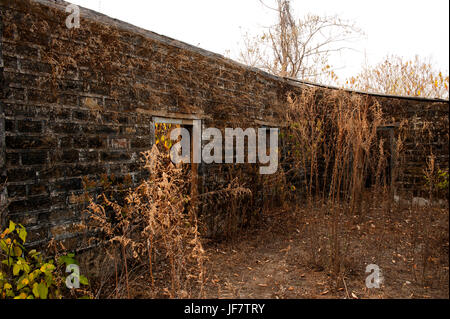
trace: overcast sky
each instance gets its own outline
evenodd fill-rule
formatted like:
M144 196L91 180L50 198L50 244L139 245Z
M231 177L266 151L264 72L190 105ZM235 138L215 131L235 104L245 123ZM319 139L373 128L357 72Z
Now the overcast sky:
M338 15L342 18L353 21L365 32L365 36L361 41L351 44L357 51L345 51L341 57L336 57L333 61L334 65L340 68L337 73L342 78L357 74L365 60L370 64L375 64L388 54L394 54L409 58L419 55L426 58L431 57L437 68L447 73L449 69L449 0L378 0L374 1L358 0L291 0L291 5L296 15L301 16L308 13L323 15ZM107 15L155 32L223 55L229 49L232 58L236 57L240 47L240 40L246 31L252 34L273 24L276 19L273 11L264 7L259 0L93 0L67 0L72 3L101 12ZM275 0L264 0L268 5L273 4Z

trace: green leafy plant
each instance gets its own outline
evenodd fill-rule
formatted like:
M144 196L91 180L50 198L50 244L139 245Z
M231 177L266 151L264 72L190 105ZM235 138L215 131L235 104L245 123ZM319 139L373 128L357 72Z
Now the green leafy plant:
M447 198L449 190L449 171L439 169L435 171L432 165L432 168L425 171L425 175L424 177L426 181L426 186L436 193L441 197ZM434 166L434 162L430 162L433 164Z
M34 249L29 251L24 247L27 237L27 232L24 226L10 221L9 226L0 234L0 256L1 260L0 273L0 299L61 299L62 296L60 288L66 279L64 275L65 266L73 264L78 265L74 254L61 255L57 260L44 258L42 254ZM86 277L80 275L80 284L88 285L89 283Z
M439 170L438 173L438 179L437 188L441 190L448 190L449 186L449 172L447 171Z

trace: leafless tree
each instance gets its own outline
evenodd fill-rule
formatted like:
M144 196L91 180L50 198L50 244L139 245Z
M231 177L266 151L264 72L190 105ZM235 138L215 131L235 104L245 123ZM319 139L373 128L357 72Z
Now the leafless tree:
M239 59L245 64L260 68L274 74L281 76L313 81L320 81L326 78L334 80L336 76L333 69L328 63L330 55L348 48L346 45L353 39L361 38L362 31L353 24L336 16L320 16L308 14L303 19L296 19L293 14L289 0L276 0L277 8L272 8L277 14L278 18L276 24L257 36L244 35L244 47L240 53ZM266 7L270 7L263 3Z

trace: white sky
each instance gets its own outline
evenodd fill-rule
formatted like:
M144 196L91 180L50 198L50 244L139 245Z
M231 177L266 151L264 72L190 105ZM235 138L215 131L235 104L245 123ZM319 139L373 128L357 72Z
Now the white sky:
M344 51L341 57L337 57L331 62L337 67L342 68L336 72L341 79L356 74L366 59L369 64L379 63L386 54L394 54L409 58L418 55L425 58L431 57L437 68L447 73L449 69L449 0L443 0L315 0L291 0L291 5L298 17L308 13L323 15L338 15L342 18L354 21L365 33L365 37L360 41L351 45L358 51ZM119 19L151 31L221 54L229 50L233 59L239 51L241 37L247 31L252 34L274 23L276 18L274 12L266 8L257 0L85 0L67 0L72 3L101 12L111 17ZM274 0L264 0L265 4L272 5Z

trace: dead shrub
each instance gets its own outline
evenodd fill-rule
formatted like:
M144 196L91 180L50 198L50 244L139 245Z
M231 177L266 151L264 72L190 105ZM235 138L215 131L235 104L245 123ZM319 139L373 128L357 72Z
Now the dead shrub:
M346 235L342 230L348 226L343 224L343 215L351 216L364 214L363 197L365 186L366 176L373 175L376 182L382 168L384 159L383 148L377 137L377 128L383 124L381 107L377 102L362 96L340 91L325 91L317 89L305 89L300 95L290 94L288 98L288 107L285 113L289 125L288 134L291 150L287 160L293 164L291 170L296 170L303 179L303 190L306 195L307 205L307 210L312 211L318 208L326 215L329 222L327 239L328 245L317 247L319 240L312 241L310 254L313 263L325 259L317 255L326 253L329 261L323 267L329 270L337 282L341 282L343 260L342 256L346 253L347 242ZM314 226L321 223L314 222L309 227L313 233L318 233ZM310 220L317 221L317 216Z
M189 179L181 166L175 167L166 155L159 152L155 145L152 150L143 154L144 166L151 176L137 187L129 191L123 204L111 201L103 193L97 200L91 199L87 212L87 227L91 230L100 233L100 238L108 243L109 254L115 262L116 276L116 287L111 296L132 298L136 290L131 287L147 285L153 297L185 298L194 296L201 297L203 292L205 254L199 236L199 226L194 208L190 205L191 199L187 191Z

